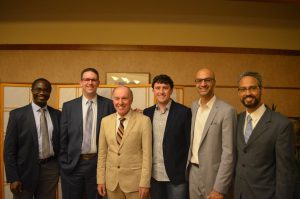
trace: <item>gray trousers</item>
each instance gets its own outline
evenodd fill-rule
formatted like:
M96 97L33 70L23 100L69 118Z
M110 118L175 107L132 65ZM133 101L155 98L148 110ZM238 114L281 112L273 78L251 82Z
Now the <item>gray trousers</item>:
M30 190L23 189L21 193L15 194L14 194L13 198L16 199L56 199L56 190L59 178L59 166L57 160L52 160L44 164L40 164L40 169L38 185L35 191L34 192L28 191Z

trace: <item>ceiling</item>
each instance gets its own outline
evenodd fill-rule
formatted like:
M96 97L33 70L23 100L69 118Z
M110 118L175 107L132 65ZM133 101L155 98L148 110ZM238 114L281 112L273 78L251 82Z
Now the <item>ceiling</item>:
M252 23L250 20L257 19L274 23L280 23L284 22L285 25L291 25L300 24L300 0L248 0L243 1L239 0L201 0L171 1L167 0L163 1L123 1L113 0L107 1L95 0L77 1L79 0L71 1L67 0L63 1L35 1L37 0L21 1L11 0L9 1L1 2L0 11L0 22L45 21L107 21L162 22L207 23L226 23L229 18L231 23L238 22Z

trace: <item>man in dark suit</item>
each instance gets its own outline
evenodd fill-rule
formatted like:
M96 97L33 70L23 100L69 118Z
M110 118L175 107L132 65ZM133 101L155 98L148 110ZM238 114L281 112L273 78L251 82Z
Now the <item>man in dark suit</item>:
M264 105L261 100L262 92L262 76L256 72L246 72L241 74L238 83L238 94L242 103L247 110L238 116L237 141L237 159L234 194L234 198L239 199L258 199L262 198L267 199L293 199L294 177L294 155L293 128L291 123L288 119L277 112L274 112Z
M51 85L49 81L43 78L38 78L32 84L32 90L33 102L30 104L20 108L11 111L7 128L4 146L4 157L7 181L10 183L10 187L15 199L30 199L34 198L43 199L56 199L56 188L59 177L59 167L57 157L59 150L59 129L60 111L46 105L50 96L51 90Z
M93 68L86 68L81 73L81 79L80 84L82 88L82 96L68 102L64 103L62 111L61 126L60 153L59 157L61 169L62 191L62 195L64 199L80 199L84 198L91 199L99 198L96 181L97 146L101 121L103 117L115 112L113 105L112 100L97 95L97 89L100 83L98 71Z
M157 104L144 110L144 114L151 118L153 129L153 157L152 174L150 195L151 193L151 199L188 199L188 188L185 173L190 139L191 117L191 110L183 105L177 103L170 98L173 91L173 81L168 75L158 75L153 80L152 85L153 91Z

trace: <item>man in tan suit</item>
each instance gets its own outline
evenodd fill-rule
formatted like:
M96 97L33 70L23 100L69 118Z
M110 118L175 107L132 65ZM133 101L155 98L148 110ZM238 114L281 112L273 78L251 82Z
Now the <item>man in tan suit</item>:
M103 196L107 193L109 199L141 199L148 198L149 192L151 174L152 156L152 131L150 119L140 113L131 110L131 106L133 99L132 91L128 87L120 86L113 90L113 100L114 106L117 112L102 119L100 132L98 161L97 170L97 181L99 194Z

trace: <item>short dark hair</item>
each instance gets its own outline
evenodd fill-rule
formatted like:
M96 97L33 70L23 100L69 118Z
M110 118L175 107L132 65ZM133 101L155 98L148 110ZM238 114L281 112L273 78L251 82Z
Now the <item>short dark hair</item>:
M262 81L262 76L257 72L247 71L242 73L241 73L238 79L238 83L237 81L238 85L240 81L243 77L250 76L254 78L258 81L258 86L261 88L263 86Z
M169 76L164 74L162 74L155 76L153 79L152 84L152 88L154 88L154 84L156 83L160 83L170 85L170 88L173 89L174 85L173 81Z
M39 78L35 80L34 80L32 84L32 88L31 86L32 90L33 90L36 84L41 81L45 82L47 87L50 88L50 92L52 89L51 83L46 79L44 78Z
M97 76L98 81L99 79L99 73L98 72L95 68L89 67L90 68L86 68L81 71L81 77L80 78L82 79L84 73L87 72L91 71L92 72L96 74Z

